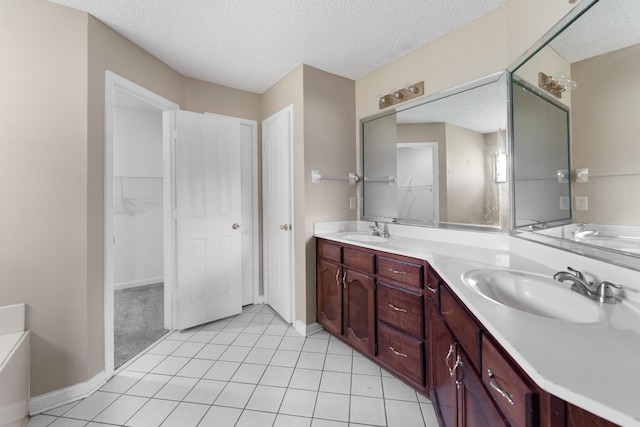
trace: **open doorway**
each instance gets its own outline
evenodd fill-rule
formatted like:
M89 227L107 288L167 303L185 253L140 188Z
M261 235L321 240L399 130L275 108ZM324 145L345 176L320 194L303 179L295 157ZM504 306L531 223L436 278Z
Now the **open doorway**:
M175 229L172 214L172 191L171 142L176 112L179 106L107 70L105 82L105 337L105 369L110 376L121 365L151 344L166 330L171 329L172 315L172 302L170 297L174 284ZM158 318L163 323L158 327Z
M114 366L116 370L167 332L164 322L164 236L163 214L165 201L163 195L163 142L162 110L134 98L122 92L117 92L115 102L113 177L113 211L114 331Z

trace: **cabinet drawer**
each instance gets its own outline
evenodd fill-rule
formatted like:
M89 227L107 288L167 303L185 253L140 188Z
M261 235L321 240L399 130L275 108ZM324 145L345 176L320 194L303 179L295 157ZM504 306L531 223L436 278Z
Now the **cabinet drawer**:
M479 328L474 321L452 295L450 290L445 286L440 286L440 310L445 321L468 356L473 365L478 369L479 341Z
M346 266L365 273L372 274L374 273L374 266L375 258L374 254L360 251L345 247L343 250L343 264Z
M482 380L491 395L511 425L516 426L527 426L534 425L538 415L539 400L538 395L502 355L499 351L487 337L482 336Z
M389 327L382 323L378 323L378 355L379 359L388 365L418 384L424 385L423 357L424 353L424 347L423 342L415 339L403 333Z
M423 295L392 286L378 281L377 292L377 310L378 320L403 331L419 339L423 338Z
M340 245L326 241L326 240L319 239L317 242L317 255L318 257L333 261L337 263L342 263L342 248Z
M419 288L422 288L423 276L423 265L382 256L378 256L377 261L377 271L379 276L387 278L391 280Z

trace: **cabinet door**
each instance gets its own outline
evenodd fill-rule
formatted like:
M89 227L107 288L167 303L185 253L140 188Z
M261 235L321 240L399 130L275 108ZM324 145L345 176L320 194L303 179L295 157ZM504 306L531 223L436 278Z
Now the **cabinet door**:
M503 427L509 425L503 419L483 385L481 380L469 362L464 352L459 349L456 358L456 365L455 376L457 391L458 415L458 426L463 427Z
M374 355L375 327L375 283L372 277L345 268L344 273L344 287L345 291L344 310L344 321L345 335L349 343L355 348L362 352Z
M318 259L317 264L317 279L316 283L317 289L317 322L328 330L338 335L342 335L343 316L343 297L342 268L338 265L323 259Z
M456 358L456 344L451 334L435 309L430 309L431 354L432 358L431 362L432 384L431 395L437 411L441 418L441 424L446 427L456 426L457 422L457 418L456 401L457 397L455 383L452 373Z

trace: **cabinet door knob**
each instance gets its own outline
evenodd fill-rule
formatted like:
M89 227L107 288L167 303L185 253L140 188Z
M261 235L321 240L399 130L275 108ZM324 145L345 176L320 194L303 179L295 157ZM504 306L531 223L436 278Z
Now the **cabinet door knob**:
M345 289L346 289L347 285L346 284L346 277L347 273L345 270L342 278L342 282Z
M339 275L340 277L340 269L338 268L336 272L336 274L335 278L337 286L340 286Z
M427 283L427 289L433 293L437 293L437 289L435 287L431 287L431 284L429 283Z

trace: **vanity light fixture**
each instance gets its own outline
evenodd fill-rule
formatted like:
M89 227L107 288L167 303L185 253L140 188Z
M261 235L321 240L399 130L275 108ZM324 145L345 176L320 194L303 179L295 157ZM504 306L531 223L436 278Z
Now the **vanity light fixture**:
M378 104L380 109L381 109L415 98L424 94L424 83L422 80L421 82L409 85L402 89L392 91L388 94L377 97Z
M566 91L571 91L577 88L577 82L571 79L565 74L561 73L555 74L552 76L547 75L543 72L539 72L538 75L539 79L538 86L558 98L562 98L562 93Z

